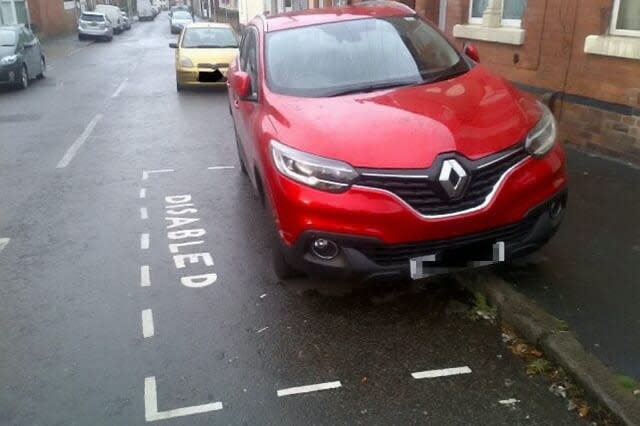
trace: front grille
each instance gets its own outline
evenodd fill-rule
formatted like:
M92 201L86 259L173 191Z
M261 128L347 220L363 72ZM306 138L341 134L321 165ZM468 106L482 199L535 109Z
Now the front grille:
M401 264L409 264L409 259L432 254L444 254L445 260L450 260L460 255L465 261L473 260L483 260L477 256L484 254L491 254L491 250L494 243L502 241L508 246L511 242L520 241L528 235L540 215L531 215L519 222L479 233L452 238L413 243L389 245L368 245L356 248L376 264L383 266L391 266Z
M387 170L381 171L361 170L361 175L356 183L357 185L381 189L394 193L419 213L429 216L445 215L459 212L474 208L483 204L505 172L528 156L524 148L520 147L475 161L471 161L459 155L453 154L447 154L438 159L430 169L409 171L403 170L393 171ZM463 194L459 197L454 199L449 198L443 189L438 179L442 162L449 158L454 158L462 164L469 176L469 183Z

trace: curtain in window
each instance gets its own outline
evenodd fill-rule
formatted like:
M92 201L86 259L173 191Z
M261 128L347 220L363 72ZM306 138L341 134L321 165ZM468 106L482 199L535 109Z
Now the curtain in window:
M526 0L503 0L503 19L514 19L518 20L522 18L523 15L526 8ZM631 0L634 1L639 1L637 0Z
M617 29L630 30L640 31L640 0L620 0L620 6L618 18L617 23Z
M471 16L475 18L482 18L484 10L485 10L488 4L488 0L472 0L472 11Z

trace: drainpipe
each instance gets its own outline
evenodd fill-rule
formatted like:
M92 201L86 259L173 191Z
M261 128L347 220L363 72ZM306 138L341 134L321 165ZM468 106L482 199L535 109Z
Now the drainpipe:
M27 25L30 30L32 29L31 26L30 10L29 7L28 0L25 0L25 4L27 20Z

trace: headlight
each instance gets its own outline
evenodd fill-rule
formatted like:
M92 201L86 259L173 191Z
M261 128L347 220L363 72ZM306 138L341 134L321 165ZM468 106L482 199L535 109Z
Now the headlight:
M540 157L548 153L555 143L557 135L557 127L555 118L549 108L545 105L539 102L538 103L542 111L541 118L534 128L528 133L525 143L526 150L534 157Z
M293 180L320 190L337 193L346 191L354 180L358 177L358 173L348 164L343 162L313 155L292 148L284 145L272 139L270 144L271 152L274 163L279 172Z
M15 63L17 61L18 57L17 55L9 55L11 56L6 56L1 59L0 60L0 64L5 65L7 65Z
M191 60L187 57L181 56L179 60L179 64L183 67L193 67L193 64Z

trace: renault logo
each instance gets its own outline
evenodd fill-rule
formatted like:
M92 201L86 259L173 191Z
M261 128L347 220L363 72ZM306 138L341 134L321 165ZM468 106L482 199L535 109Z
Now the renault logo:
M468 174L459 162L454 159L448 159L443 162L439 177L438 179L442 187L450 198L455 198L461 195L469 178Z

